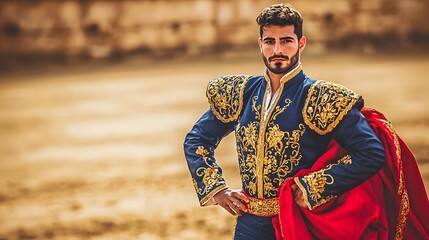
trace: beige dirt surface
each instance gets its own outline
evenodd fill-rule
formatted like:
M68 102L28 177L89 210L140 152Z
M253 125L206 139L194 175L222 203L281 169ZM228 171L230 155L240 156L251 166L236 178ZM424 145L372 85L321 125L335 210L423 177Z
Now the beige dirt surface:
M219 207L199 207L182 150L184 136L208 106L205 96L205 85L214 77L233 74L261 74L264 70L260 55L236 54L231 56L146 61L133 59L114 64L90 64L86 66L43 67L26 71L21 70L0 75L0 239L91 239L95 240L120 239L156 240L161 239L232 239L235 218ZM302 59L304 71L313 78L340 83L363 95L367 106L380 110L391 120L398 133L410 147L416 156L427 190L429 186L429 84L426 78L429 72L429 55L362 55L331 54L318 56L304 55ZM235 188L240 188L233 136L228 136L221 144L216 155L229 185Z

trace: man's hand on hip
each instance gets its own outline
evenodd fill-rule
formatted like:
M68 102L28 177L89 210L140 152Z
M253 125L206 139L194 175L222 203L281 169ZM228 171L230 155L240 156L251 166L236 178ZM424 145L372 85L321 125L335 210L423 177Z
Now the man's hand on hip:
M247 208L245 204L249 202L248 198L238 190L233 190L229 188L227 188L223 190L214 195L213 200L226 210L233 215L236 215L241 216L243 213L247 211Z

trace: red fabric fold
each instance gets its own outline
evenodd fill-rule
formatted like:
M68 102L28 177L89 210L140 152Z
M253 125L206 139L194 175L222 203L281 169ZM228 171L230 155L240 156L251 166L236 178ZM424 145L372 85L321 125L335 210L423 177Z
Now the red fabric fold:
M362 113L384 145L387 159L387 164L376 174L365 182L323 205L311 211L299 207L294 201L291 187L293 179L286 182L279 188L279 216L272 219L278 240L311 239L429 239L429 202L415 158L405 143L401 140L383 114L371 109L363 109ZM294 177L302 176L323 169L327 164L334 163L347 153L338 143L332 141L325 154L319 158L311 168L299 172Z

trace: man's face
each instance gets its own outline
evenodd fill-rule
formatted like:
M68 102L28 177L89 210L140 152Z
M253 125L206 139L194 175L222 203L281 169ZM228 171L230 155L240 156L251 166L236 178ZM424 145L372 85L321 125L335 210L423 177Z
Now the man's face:
M264 62L269 71L275 74L285 74L297 66L299 59L300 54L304 48L306 41L304 36L298 41L297 36L294 32L294 25L280 26L269 25L264 27L263 32L262 38L258 40Z

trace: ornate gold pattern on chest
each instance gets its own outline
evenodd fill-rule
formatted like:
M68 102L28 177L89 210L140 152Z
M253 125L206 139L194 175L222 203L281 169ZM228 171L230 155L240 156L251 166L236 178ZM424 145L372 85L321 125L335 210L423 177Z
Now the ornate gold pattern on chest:
M236 129L237 149L241 176L246 190L250 195L267 198L278 196L278 187L284 182L288 175L299 163L302 157L300 149L300 139L306 130L304 124L298 124L297 129L290 131L285 131L276 121L278 116L286 110L291 105L291 99L286 99L285 101L274 108L266 123L260 119L263 116L261 104L257 104L257 97L252 97L252 111L255 119L244 126L238 124Z
M278 194L278 187L283 184L284 181L293 170L299 163L302 157L301 150L300 139L305 132L305 127L303 123L299 124L297 129L290 131L282 131L279 126L273 122L269 122L265 136L266 141L265 142L263 165L263 193L265 197L276 197Z

